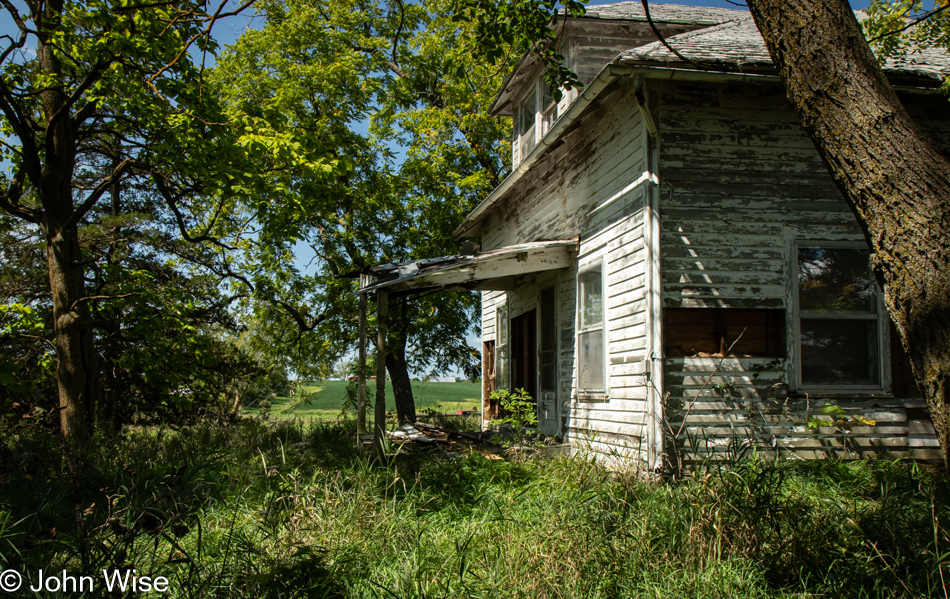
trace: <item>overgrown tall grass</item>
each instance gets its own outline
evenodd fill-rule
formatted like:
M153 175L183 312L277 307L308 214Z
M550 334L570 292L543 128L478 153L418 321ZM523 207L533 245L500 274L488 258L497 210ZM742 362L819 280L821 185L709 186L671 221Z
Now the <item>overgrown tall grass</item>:
M266 427L251 421L228 427L208 425L180 431L132 431L112 440L96 439L74 457L77 480L72 479L53 437L9 438L0 450L0 570L96 573L103 569L134 567L139 575L168 576L175 597L943 597L950 539L942 527L950 516L946 481L910 465L889 463L822 463L742 461L725 470L709 469L675 485L644 482L578 459L498 461L475 454L454 459L404 453L385 466L372 465L354 450L350 432L342 425ZM93 596L107 596L99 580Z

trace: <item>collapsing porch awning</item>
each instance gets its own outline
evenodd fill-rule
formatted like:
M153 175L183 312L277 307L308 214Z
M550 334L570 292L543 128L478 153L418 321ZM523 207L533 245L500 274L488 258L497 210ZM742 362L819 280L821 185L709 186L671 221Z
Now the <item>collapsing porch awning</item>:
M386 448L384 437L386 417L385 392L386 368L386 343L389 298L426 292L432 290L466 289L471 290L508 290L513 284L516 277L527 274L566 268L572 265L578 249L578 238L568 240L546 241L515 245L479 253L455 255L398 264L387 264L371 268L369 274L361 274L358 292L360 309L359 367L357 406L357 435L367 434L366 423L367 392L366 379L367 296L372 292L376 294L377 320L377 348L376 397L374 411L373 446L378 456L384 455Z
M435 289L506 290L510 287L513 278L525 274L567 268L572 264L577 251L578 243L577 238L568 240L544 241L514 245L470 255L453 255L398 264L389 264L373 267L370 274L361 276L359 294L384 290L395 296L413 294Z

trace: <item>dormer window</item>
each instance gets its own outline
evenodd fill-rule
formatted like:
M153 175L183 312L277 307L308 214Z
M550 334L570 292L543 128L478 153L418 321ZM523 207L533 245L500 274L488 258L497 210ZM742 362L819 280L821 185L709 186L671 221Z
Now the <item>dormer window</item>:
M517 106L514 112L513 135L513 161L515 165L523 161L557 120L557 103L554 99L553 88L543 80L543 76L539 76L528 88L528 92Z
M517 143L520 150L520 157L523 160L537 144L536 125L536 94L533 88L524 100L523 100L516 113L517 126L515 128L515 133L517 136Z

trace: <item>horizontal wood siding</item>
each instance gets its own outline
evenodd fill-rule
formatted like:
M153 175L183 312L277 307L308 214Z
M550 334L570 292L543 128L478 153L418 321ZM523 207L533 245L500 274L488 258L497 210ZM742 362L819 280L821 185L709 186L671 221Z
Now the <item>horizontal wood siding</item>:
M660 138L660 175L662 300L665 307L754 308L790 309L792 249L795 240L864 241L863 234L778 85L650 82L650 100L658 115ZM786 398L785 385L792 370L786 358L726 358L717 370L718 357L667 357L664 378L670 397L666 412L679 452L688 464L710 456L721 458L753 443L760 453L792 453L806 457L826 456L859 457L863 456L940 458L930 420L916 408L920 401L867 399L825 400ZM843 406L849 414L879 421L877 426L807 428L806 418L818 415L827 401ZM946 127L934 127L935 136L942 137Z
M588 237L582 237L579 259L581 266L599 263L603 269L606 315L605 319L607 390L607 399L588 400L578 396L573 387L568 433L573 447L578 453L595 455L599 459L613 464L636 468L644 465L647 451L647 394L644 364L647 330L646 313L645 258L643 235L645 193L640 189L635 191L612 212L602 217L609 224Z
M562 135L560 144L550 150L508 192L486 219L482 231L482 247L487 250L529 241L566 239L607 225L609 218L619 215L625 207L616 200L608 208L593 211L599 204L611 198L641 176L644 170L643 153L645 142L630 79L613 85Z
M482 246L487 249L541 240L580 238L579 262L595 259L603 261L607 312L606 328L609 398L597 401L576 400L575 373L576 267L554 273L558 289L559 371L562 430L577 452L593 452L605 460L636 457L646 450L644 424L646 408L642 357L646 341L644 250L642 226L645 192L646 138L630 79L609 89L561 138L562 143L552 149L512 188L483 226ZM551 283L527 276L515 282L507 294L512 317L535 303L539 288ZM494 311L483 307L483 339L494 334ZM484 306L495 295L483 294Z
M667 387L671 392L667 407L670 429L678 433L675 446L670 448L671 459L680 458L687 467L708 459L726 459L754 449L766 458L776 454L809 458L836 457L846 459L875 457L885 459L908 458L939 460L942 454L923 400L893 399L850 399L787 397L777 385L785 380L783 360L763 358L725 358L719 367L720 358L700 357L677 357L664 360ZM829 404L840 406L847 416L844 424L835 426L822 409ZM824 419L829 425L813 428L808 426L808 416ZM875 422L874 426L867 426L854 419L855 415Z
M581 82L588 85L605 66L624 51L657 41L647 22L581 19L569 22L566 33L570 47L566 53L562 48L562 54L573 58L573 69ZM665 39L669 37L697 29L698 25L668 24L660 22L656 25Z

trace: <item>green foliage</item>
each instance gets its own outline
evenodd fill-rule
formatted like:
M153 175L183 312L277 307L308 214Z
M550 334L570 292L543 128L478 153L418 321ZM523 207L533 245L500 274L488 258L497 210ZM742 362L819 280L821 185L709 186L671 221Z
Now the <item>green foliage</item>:
M807 426L810 428L818 428L824 426L835 426L841 429L846 428L853 424L869 426L875 426L877 421L858 415L853 415L847 414L843 408L836 404L826 404L822 410L823 414L828 418L827 420L819 416L809 415L807 419Z
M228 290L228 280L239 279L251 245L248 198L265 188L257 160L266 160L271 169L293 165L323 174L346 166L326 155L304 155L283 138L226 117L203 63L217 48L210 35L214 22L232 11L193 3L67 2L62 10L34 5L22 16L12 3L4 8L13 28L0 55L0 156L5 164L0 180L0 234L3 238L0 296L8 306L25 306L41 315L43 327L31 333L8 330L0 339L2 371L21 380L20 387L2 386L0 408L9 416L14 402L34 409L53 408L66 381L56 382L51 374L52 342L76 344L70 356L104 392L105 402L87 390L91 420L114 426L137 418L172 419L204 409L225 410L241 378L269 367L234 342L238 329L232 304L249 294ZM67 342L50 315L55 299L71 314L94 341L80 345L73 330ZM49 265L54 256L73 273L51 293ZM46 243L60 236L75 243L47 255Z
M303 152L329 152L346 169L330 178L293 166L270 169L269 187L257 203L261 242L252 259L263 266L257 289L270 286L282 301L297 307L309 329L300 335L298 318L281 315L281 307L255 305L255 320L265 325L257 333L270 347L284 347L288 338L296 345L292 366L301 375L318 377L354 350L357 330L356 274L376 265L458 253L458 244L450 235L464 217L506 174L509 127L486 114L505 73L472 57L472 28L453 22L447 0L405 3L305 0L275 0L258 5L267 22L258 30L249 30L220 58L214 73L233 119L253 119L254 127L299 138ZM455 368L476 376L480 366L477 352L465 341L477 325L475 294L452 292L392 305L388 346L397 357L404 353L412 370L442 372ZM288 258L295 247L310 246L316 256L305 271Z
M530 50L545 67L545 78L554 90L555 100L560 100L562 87L568 89L582 86L575 73L564 66L564 57L556 51L556 38L552 25L568 15L573 17L584 16L586 0L568 0L564 2L553 0L455 0L456 20L474 24L476 48L490 62L499 63L509 59L511 50L521 53Z
M681 482L662 484L642 480L637 473L612 472L580 459L527 460L516 463L471 454L452 460L403 455L384 467L373 467L355 453L352 429L334 425L266 427L253 420L226 427L200 426L179 430L141 430L90 440L79 465L83 534L78 533L72 484L55 440L41 431L4 438L0 456L0 568L34 573L39 569L95 570L129 565L171 578L170 597L222 596L473 597L843 597L942 597L941 567L946 567L950 491L944 478L913 465L884 462L734 462L729 468L700 470Z
M945 0L935 0L929 4L918 0L872 0L865 10L867 17L860 22L873 50L882 64L890 59L903 60L913 60L913 54L922 49L934 48L946 51L950 48L950 7ZM950 94L950 79L944 78L943 91Z
M492 421L493 424L509 424L520 430L523 426L537 426L537 406L535 400L523 389L516 389L512 391L505 389L500 389L490 393L490 400L501 406L503 416Z

